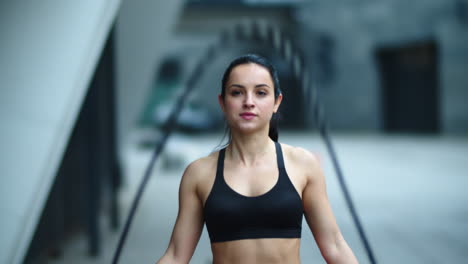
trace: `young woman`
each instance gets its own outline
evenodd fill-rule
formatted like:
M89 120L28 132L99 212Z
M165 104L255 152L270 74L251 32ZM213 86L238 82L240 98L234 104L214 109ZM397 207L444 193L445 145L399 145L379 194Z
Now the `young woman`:
M233 264L272 264L279 263L296 264L300 263L300 244L302 219L304 215L323 256L327 263L358 263L353 253L343 238L331 209L326 192L325 179L316 156L303 149L279 143L275 120L277 112L282 100L277 73L273 66L264 58L257 55L245 55L234 60L227 69L222 79L222 93L217 97L230 129L230 140L225 148L208 156L195 161L188 166L182 178L179 191L179 211L171 239L167 250L157 264L189 263L198 242L205 222L209 234L214 263Z

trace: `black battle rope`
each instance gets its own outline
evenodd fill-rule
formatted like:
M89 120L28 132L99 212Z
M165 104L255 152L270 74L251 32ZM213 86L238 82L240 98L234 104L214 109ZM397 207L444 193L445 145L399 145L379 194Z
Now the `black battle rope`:
M347 205L354 221L360 237L363 243L369 259L370 263L375 264L376 262L374 255L365 233L353 203L345 181L341 168L338 162L337 156L335 152L326 126L322 126L320 132L325 142L332 161L343 193L347 202Z
M349 191L340 165L330 137L323 109L320 104L319 95L318 91L317 84L314 84L315 87L313 92L314 96L312 100L312 105L316 122L321 135L324 141L331 159L338 179L348 207L358 232L366 251L368 257L371 264L375 264L377 263L375 258L371 247L361 223L353 202Z
M119 260L123 246L126 240L127 235L134 217L137 208L154 166L155 162L164 148L166 143L176 124L179 115L190 93L196 85L197 82L207 64L203 58L210 58L214 56L215 51L215 46L208 49L205 55L199 62L192 74L186 83L185 89L178 99L171 112L163 127L163 134L159 140L154 150L152 157L143 177L131 206L129 214L127 218L116 249L112 262L113 264L117 264Z

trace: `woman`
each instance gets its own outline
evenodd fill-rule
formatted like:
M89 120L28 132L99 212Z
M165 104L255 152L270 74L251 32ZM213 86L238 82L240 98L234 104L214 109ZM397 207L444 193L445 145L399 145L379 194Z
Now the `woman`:
M209 233L214 263L241 264L282 263L295 264L300 263L300 243L302 219L303 213L322 254L327 263L357 263L355 256L341 235L328 201L325 184L325 179L316 156L305 150L276 142L278 138L275 119L282 97L276 70L266 59L257 55L245 55L234 60L227 69L222 79L222 93L217 97L230 129L230 140L225 148L208 156L195 161L188 166L182 178L179 191L179 211L168 249L157 264L189 263L200 237L205 222Z

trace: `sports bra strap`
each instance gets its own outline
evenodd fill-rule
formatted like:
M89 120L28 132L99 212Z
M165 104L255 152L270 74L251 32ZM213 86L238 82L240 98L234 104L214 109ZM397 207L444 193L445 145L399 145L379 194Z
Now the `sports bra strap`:
M278 168L283 169L285 168L284 163L283 155L280 143L276 142L275 143L276 148L277 160Z
M217 164L217 175L222 175L224 168L224 163L225 149L227 148L224 148L219 151L219 152Z

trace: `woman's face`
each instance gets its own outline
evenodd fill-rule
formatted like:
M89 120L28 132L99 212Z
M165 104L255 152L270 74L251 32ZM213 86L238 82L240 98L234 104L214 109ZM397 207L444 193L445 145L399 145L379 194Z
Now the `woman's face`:
M225 96L224 100L219 94L219 102L227 120L232 130L247 133L249 133L264 129L268 130L268 125L273 113L277 111L282 99L281 93L275 101L274 85L270 74L266 68L257 64L251 63L239 65L233 68L229 76L225 89Z

